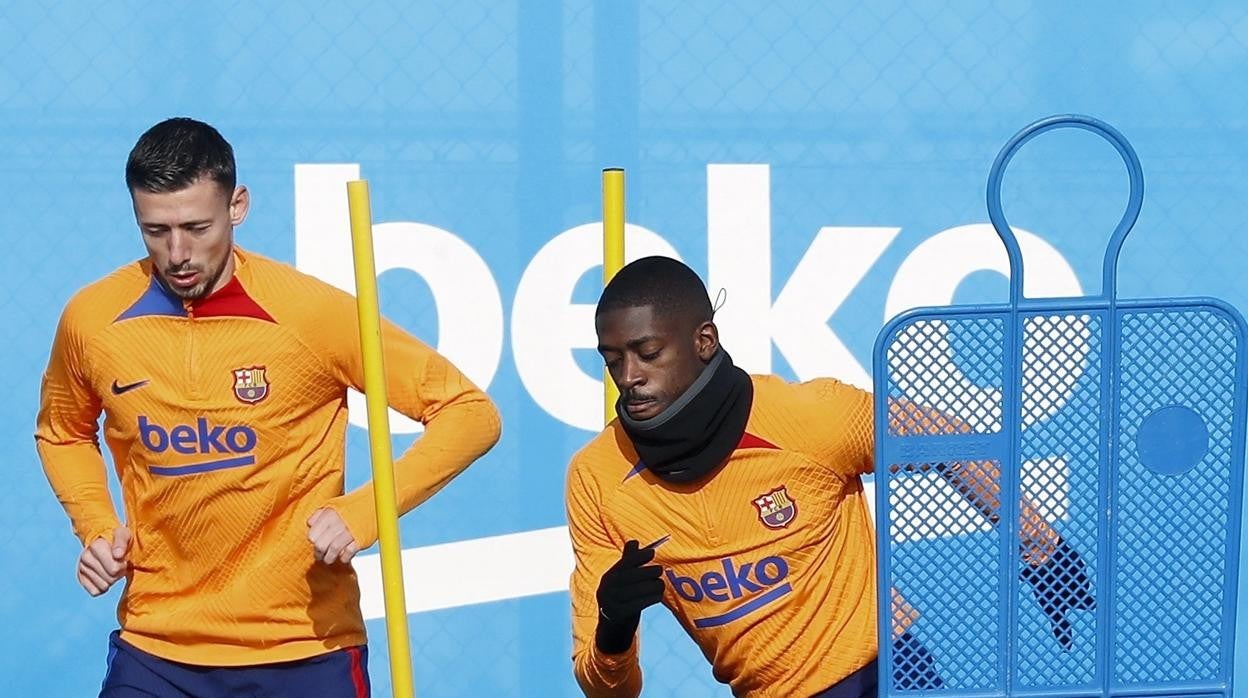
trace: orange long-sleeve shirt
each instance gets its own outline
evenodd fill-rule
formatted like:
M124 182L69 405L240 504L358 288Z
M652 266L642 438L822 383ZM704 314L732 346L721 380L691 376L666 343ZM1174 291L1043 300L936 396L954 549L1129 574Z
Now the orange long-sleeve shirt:
M860 478L873 467L872 394L827 378L794 385L773 377L754 377L754 401L743 441L721 470L704 482L677 485L664 482L640 466L637 455L617 420L572 459L567 482L568 522L576 560L572 580L574 674L589 696L634 696L640 693L642 681L637 643L620 655L601 654L594 642L597 614L596 590L603 572L618 560L625 541L636 538L643 545L668 537L656 550L655 563L663 567L664 602L710 661L716 679L729 684L736 695L787 697L809 695L833 685L877 656L874 533Z
M312 512L327 505L338 512L362 548L372 544L377 536L371 483L344 495L346 391L364 385L355 302L350 295L273 260L235 249L235 278L209 297L189 303L176 299L155 282L146 261L129 264L79 292L64 310L43 382L35 441L48 478L84 546L99 537L110 540L119 521L110 498L98 438L98 418L104 413L104 433L121 485L126 521L134 536L128 558L131 568L118 611L124 639L147 652L175 661L210 666L261 664L302 658L365 642L357 579L350 565L316 563L305 523ZM431 496L495 443L501 426L493 402L434 350L387 322L383 330L388 399L395 409L426 424L426 431L394 465L399 509L404 513Z

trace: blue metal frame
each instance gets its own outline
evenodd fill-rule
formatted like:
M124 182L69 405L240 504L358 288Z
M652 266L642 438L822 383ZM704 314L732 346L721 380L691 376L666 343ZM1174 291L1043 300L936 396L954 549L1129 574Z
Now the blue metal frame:
M872 357L876 396L876 517L880 593L878 597L879 678L880 696L1106 696L1232 696L1233 650L1237 594L1246 420L1245 401L1248 397L1248 327L1239 311L1224 301L1210 298L1117 299L1116 276L1119 252L1142 207L1144 184L1139 160L1129 142L1111 126L1085 115L1058 115L1032 123L1009 140L995 159L988 178L987 205L990 219L1006 249L1010 262L1009 303L914 309L888 321L877 336ZM1121 325L1129 314L1198 313L1226 321L1234 336L1234 384L1231 397L1229 483L1224 565L1221 577L1223 592L1220 676L1210 681L1117 684L1111 640L1115 635L1118 608L1114 590L1120 525L1110 513L1119 510L1120 457L1127 445L1119 443ZM1020 409L1022 351L1025 331L1022 314L1084 314L1100 318L1100 418L1097 484L1096 632L1094 686L1083 689L1053 686L1014 689L1019 657L1015 647L1019 598L1018 504L1022 463ZM1001 465L1001 508L997 529L1000 536L998 584L1002 593L998 633L997 687L992 690L960 691L950 688L921 691L895 691L892 687L892 610L889 589L893 582L891 480L903 476L889 473L890 465L923 462L925 448L932 458L947 458L960 441L978 460L997 459ZM1104 258L1101 292L1080 298L1030 299L1024 296L1022 252L1000 206L1001 183L1007 164L1024 144L1044 132L1062 128L1082 128L1103 137L1115 147L1127 167L1130 183L1127 207L1108 242ZM921 321L954 321L991 318L1005 323L1000 433L935 436L890 436L888 398L891 378L887 355L900 330ZM922 612L922 599L913 600Z

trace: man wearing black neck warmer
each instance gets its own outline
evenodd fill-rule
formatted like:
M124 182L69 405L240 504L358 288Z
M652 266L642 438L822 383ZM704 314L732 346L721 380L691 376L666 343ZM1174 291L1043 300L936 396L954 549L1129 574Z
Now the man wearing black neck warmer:
M595 312L599 350L620 393L616 420L573 459L568 476L568 518L576 559L572 580L575 675L587 696L636 696L642 689L636 638L641 610L663 601L711 661L715 677L741 696L874 696L876 683L875 562L871 523L859 476L871 470L871 394L829 378L795 385L771 376L751 376L736 366L719 342L706 289L694 272L678 261L652 256L627 265L606 288ZM906 652L921 688L941 685L931 657L901 623L895 652Z
M574 674L588 696L637 696L641 688L637 633L642 609L663 602L711 662L715 679L730 685L734 695L837 698L863 698L877 695L876 575L874 533L860 477L873 470L873 395L828 377L794 384L772 376L751 376L737 367L719 341L706 288L694 272L676 260L651 256L626 265L604 290L595 314L599 350L620 393L615 420L572 459L567 479L567 511L576 564L571 580ZM1094 608L1089 577L1078 555L1039 517L1024 517L1024 572L1063 650L1072 644L1068 610ZM942 688L934 658L909 629L918 614L893 591L893 687L902 690ZM976 463L942 465L938 471L993 521L997 515L996 476ZM956 420L901 404L904 414L960 430Z

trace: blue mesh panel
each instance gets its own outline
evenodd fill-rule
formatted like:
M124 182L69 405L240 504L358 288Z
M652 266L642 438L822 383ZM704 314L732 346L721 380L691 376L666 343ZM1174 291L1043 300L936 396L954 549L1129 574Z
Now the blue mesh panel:
M1237 340L1234 324L1220 312L1194 307L1135 310L1121 314L1119 406L1116 428L1122 446L1117 464L1114 591L1117 610L1114 637L1116 680L1124 684L1147 684L1161 681L1217 679L1224 666L1222 637L1233 630L1223 612L1229 596L1237 592L1226 585L1231 497L1235 371ZM1149 440L1193 441L1187 452L1149 454ZM1196 417L1187 423L1166 416L1177 409L1192 410ZM1156 652L1159 643L1182 651Z
M998 158L989 181L989 212L1011 259L1011 295L1009 304L912 310L885 325L875 346L877 489L881 598L881 695L1084 696L1232 696L1232 645L1236 599L1248 364L1244 349L1245 323L1236 310L1214 299L1117 300L1114 296L1117 253L1142 203L1142 174L1133 151L1117 131L1088 117L1054 117L1034 124L1015 136ZM1022 143L1044 131L1067 125L1092 130L1115 144L1131 172L1131 201L1107 248L1101 296L1039 300L1023 298L1021 253L999 207L1000 176L1005 164ZM927 670L889 641L905 629L932 653L942 686L916 688L913 681Z
M1077 550L1094 576L1100 557L1097 547L1102 419L1101 366L1101 314L1032 314L1023 318L1024 334L1020 412L1020 510L1030 504ZM1072 614L1075 645L1063 652L1051 635L1049 622L1034 601L1031 587L1018 585L1014 659L1016 687L1031 687L1088 685L1095 679L1097 619L1091 613Z

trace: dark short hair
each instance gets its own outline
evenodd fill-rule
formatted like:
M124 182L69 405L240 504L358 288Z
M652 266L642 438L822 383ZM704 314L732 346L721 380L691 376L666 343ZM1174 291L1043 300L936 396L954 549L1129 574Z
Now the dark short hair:
M131 191L140 190L155 193L178 191L206 176L217 183L228 193L233 191L236 185L236 165L232 147L215 128L208 124L190 118L179 117L167 119L153 126L141 136L130 153L126 165L126 184Z
M636 260L623 267L606 286L597 305L595 317L618 309L650 306L658 315L675 316L694 324L712 321L713 309L704 283L690 267L675 259L659 256L651 256Z

